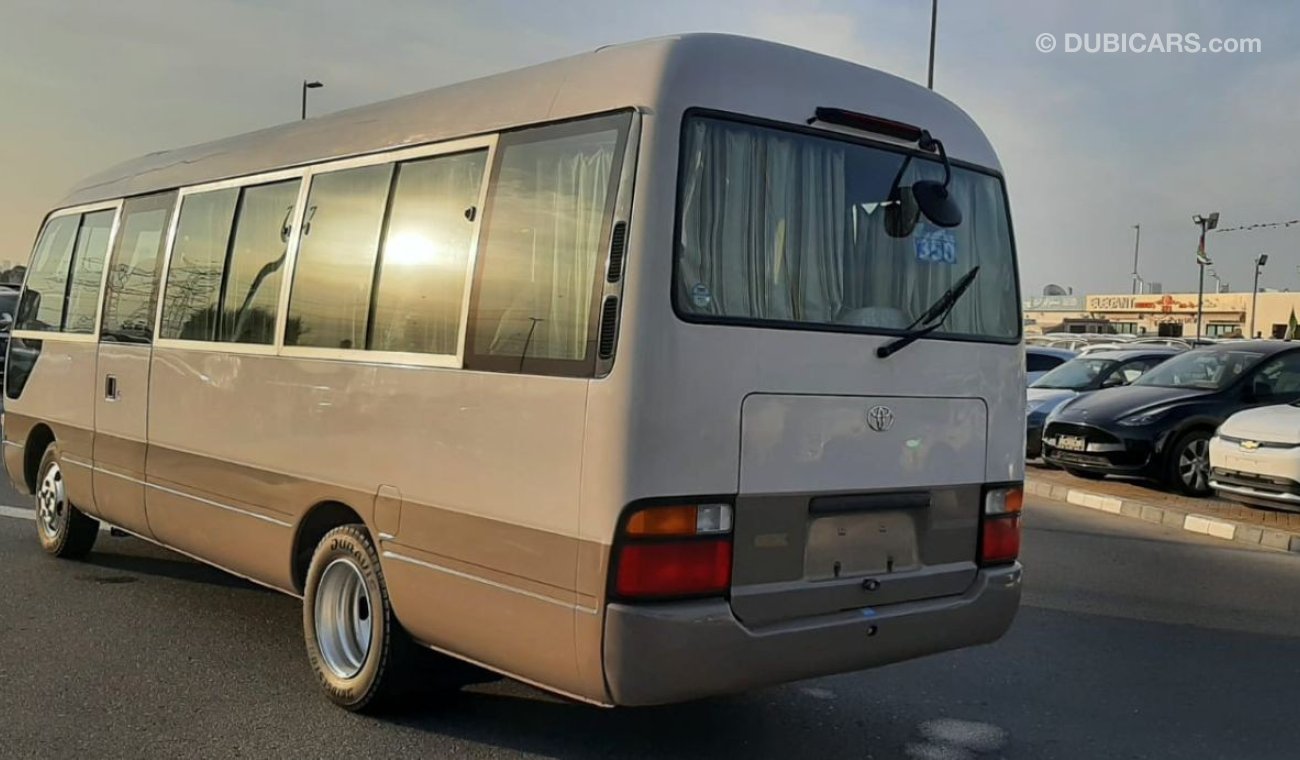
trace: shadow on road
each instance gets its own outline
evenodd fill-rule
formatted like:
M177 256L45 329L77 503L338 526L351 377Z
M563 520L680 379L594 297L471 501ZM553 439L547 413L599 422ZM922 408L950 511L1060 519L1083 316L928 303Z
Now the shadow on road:
M508 683L470 689L440 702L418 702L403 714L388 716L381 721L445 736L545 756L581 758L650 756L659 757L799 757L808 751L802 739L811 725L844 724L845 714L830 716L831 703L808 695L802 689L787 687L750 694L661 707L605 709L567 702ZM852 744L860 746L867 715L849 719L856 725ZM851 756L863 756L855 747ZM501 693L509 689L523 694Z
M236 589L270 593L276 592L217 569L159 549L154 556L97 549L80 562L84 565L125 572Z

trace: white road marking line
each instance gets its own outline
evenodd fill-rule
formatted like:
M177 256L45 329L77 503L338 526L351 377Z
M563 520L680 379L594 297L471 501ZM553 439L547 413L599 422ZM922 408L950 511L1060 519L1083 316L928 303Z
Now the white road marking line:
M971 721L942 718L921 723L917 730L924 741L908 743L904 749L906 756L914 760L975 760L979 756L997 751L1007 745L1008 733L996 725Z
M1008 731L998 726L987 723L947 718L940 718L922 723L918 728L920 734L931 742L952 745L980 753L991 753L1004 747L1008 738Z
M35 520L35 510L28 508L19 508L10 506L0 505L0 516L20 519Z

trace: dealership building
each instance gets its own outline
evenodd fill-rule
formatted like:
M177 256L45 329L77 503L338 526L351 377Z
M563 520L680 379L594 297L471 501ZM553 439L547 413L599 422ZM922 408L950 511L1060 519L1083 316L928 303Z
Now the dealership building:
M1197 294L1158 294L1134 295L1067 295L1030 297L1024 300L1026 335L1060 332L1091 332L1180 337L1195 337L1196 330ZM1205 293L1202 304L1202 335L1206 337L1226 337L1249 336L1252 322L1252 293ZM1300 315L1300 293L1276 291L1258 292L1254 318L1254 332L1264 337L1283 337L1292 311Z

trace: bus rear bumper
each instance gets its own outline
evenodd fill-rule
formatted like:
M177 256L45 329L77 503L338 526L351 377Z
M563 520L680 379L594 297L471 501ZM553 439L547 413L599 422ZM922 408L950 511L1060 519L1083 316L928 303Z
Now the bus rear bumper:
M1021 590L1021 565L1017 564L982 570L970 588L962 595L838 613L749 629L735 618L726 600L707 600L656 605L610 604L607 609L604 654L606 680L613 704L631 706L671 703L878 666L930 654L998 640L1009 627L1018 608Z

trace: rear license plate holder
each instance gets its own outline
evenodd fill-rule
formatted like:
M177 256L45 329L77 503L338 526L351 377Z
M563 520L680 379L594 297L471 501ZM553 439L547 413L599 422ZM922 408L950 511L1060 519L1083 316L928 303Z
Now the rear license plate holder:
M913 515L903 511L872 511L856 513L844 513L812 518L809 522L805 547L804 572L806 580L832 580L914 569L920 566L917 544L915 519Z

